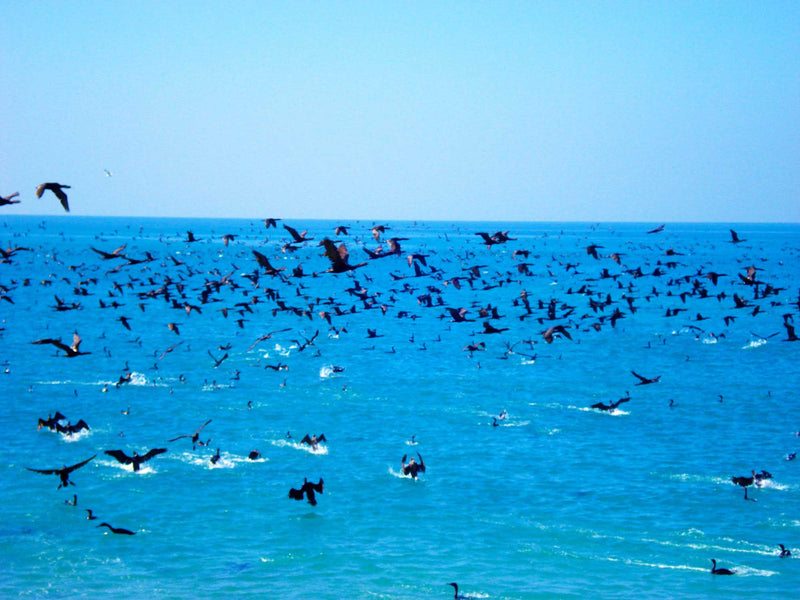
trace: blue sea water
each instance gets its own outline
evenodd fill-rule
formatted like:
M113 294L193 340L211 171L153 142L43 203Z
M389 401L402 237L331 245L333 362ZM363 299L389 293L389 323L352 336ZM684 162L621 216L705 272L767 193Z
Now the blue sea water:
M5 445L0 468L0 598L452 598L454 581L465 597L495 599L556 598L791 598L800 588L800 463L786 458L800 448L799 343L789 342L785 320L799 325L800 225L668 223L661 233L648 234L655 224L390 222L378 243L370 222L284 221L267 230L264 221L5 216L0 221L1 248L22 248L1 263L0 435ZM368 263L348 273L324 273L331 265L318 244L325 236L347 245L351 264ZM37 427L37 419L58 412L91 428L71 437ZM144 451L168 448L135 473L104 450ZM57 490L59 478L30 471L74 464L95 455L95 459L69 475L75 486ZM305 479L325 481L317 506L287 498ZM53 337L70 344L75 331L86 354L69 358L53 345L30 342ZM745 494L730 479L764 469L774 476ZM401 456L421 454L427 468L416 480L402 475ZM401 254L370 260L363 248L373 250L391 236L400 239ZM514 239L487 247L475 232L500 230ZM286 223L314 239L290 249ZM257 264L253 249L267 256L280 275L270 276ZM299 441L306 433L327 437L316 453ZM711 559L737 572L733 578L710 575ZM547 343L542 332L559 324L568 332ZM590 406L631 396L613 412ZM135 536L112 535L100 522L135 531ZM406 259L411 252L425 256L418 275ZM125 244L121 254L144 263L100 256ZM466 308L466 322L453 322L448 308ZM208 420L195 450L187 437ZM631 370L660 381L641 386ZM779 558L779 542L792 550L792 558ZM742 281L753 265L757 287ZM484 321L504 331L484 335ZM591 244L599 245L597 260L586 252ZM734 245L729 228L746 241ZM748 304L736 309L734 293Z

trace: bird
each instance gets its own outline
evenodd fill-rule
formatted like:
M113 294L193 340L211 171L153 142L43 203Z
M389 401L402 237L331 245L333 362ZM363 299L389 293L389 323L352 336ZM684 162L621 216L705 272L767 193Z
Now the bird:
M71 346L67 346L66 344L62 343L60 339L46 338L36 340L30 343L39 345L46 344L50 344L65 352L66 358L72 358L78 356L92 354L89 352L84 352L80 351L80 345L82 340L77 333L74 333L73 338L73 342Z
M186 434L178 436L167 441L172 442L182 438L188 437L192 438L193 450L199 438L199 432L207 425L213 420L209 419L202 425L192 434Z
M20 200L14 200L15 197L19 196L19 192L16 192L8 196L0 196L0 206L2 206L20 203Z
M284 224L283 226L292 237L294 243L299 243L312 240L314 239L307 237L307 231L303 231L302 233L298 233L296 229Z
M419 453L416 454L419 458L419 463L416 463L413 456L407 465L406 462L407 455L404 455L401 460L401 468L404 475L409 475L413 478L416 479L419 472L425 472L426 468L423 459Z
M307 478L304 478L304 482L300 489L291 488L289 491L288 497L296 500L302 500L305 495L312 506L317 504L315 492L322 494L323 492L324 482L322 478L320 478L319 482L315 484L307 481Z
M630 397L626 392L626 397L620 398L615 402L611 402L607 404L601 402L591 405L591 408L595 408L604 411L610 411L615 409L621 404L630 401Z
M43 427L47 427L51 430L56 430L56 426L58 425L58 421L62 420L66 418L63 414L58 411L56 411L55 415L48 415L48 418L46 419L39 418L37 430L39 430Z
M635 385L645 385L659 382L661 377L660 375L653 378L644 377L640 375L633 371L630 372L640 381Z
M301 443L311 446L312 450L317 450L319 442L327 442L324 434L320 434L319 436L310 436L307 434L301 439Z
M97 518L93 513L92 509L85 509L87 513L87 515L86 519L89 520L96 520Z
M711 571L712 574L719 575L734 575L735 571L724 568L717 568L715 559L710 559L713 565Z
M735 244L739 243L744 242L747 240L741 239L740 239L736 231L732 229L730 229L731 238L730 242Z
M791 551L784 546L785 545L781 543L780 545L779 543L780 551L780 556L781 558L790 557L791 555Z
M45 191L49 190L54 193L59 200L62 206L66 212L69 212L68 198L63 189L68 189L72 186L51 182L40 184L36 189L36 197L41 198Z
M127 529L114 527L107 523L105 521L96 527L107 527L111 532L115 534L130 535L135 535L134 532Z
M468 597L463 595L459 595L458 590L459 592L459 587L457 583L453 582L451 582L447 584L454 587L454 592L454 597L453 595L454 600L467 600Z
M139 471L141 464L160 454L164 453L168 450L164 448L155 448L140 456L135 450L132 456L127 456L123 450L108 450L104 453L115 458L119 462L127 465L132 463L134 472Z
M83 466L95 458L96 455L93 456L83 461L68 467L66 466L59 469L42 469L26 468L31 471L43 474L54 474L58 475L60 479L60 483L57 489L64 487L65 488L69 485L76 485L71 481L69 479L69 474Z
M325 255L331 262L331 267L325 272L338 273L342 273L356 269L366 265L368 263L364 262L354 265L349 264L349 254L344 243L337 247L331 239L325 238L318 244L325 248Z

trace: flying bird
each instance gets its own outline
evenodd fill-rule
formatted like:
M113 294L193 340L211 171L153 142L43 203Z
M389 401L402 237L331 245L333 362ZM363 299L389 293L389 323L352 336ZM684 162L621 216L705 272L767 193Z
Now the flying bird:
M73 342L71 346L68 346L60 341L60 339L45 338L36 340L30 343L39 345L46 344L50 344L63 351L64 351L67 358L71 358L76 356L92 354L89 352L84 352L80 351L81 339L77 333L74 333L73 338Z
M54 193L59 200L62 206L66 212L69 212L68 198L63 189L68 189L72 186L51 182L40 184L36 189L36 197L41 198L45 191L49 190Z
M323 486L324 482L322 478L316 484L309 482L304 477L304 483L299 489L291 488L288 495L288 497L297 500L302 500L305 494L309 504L313 505L317 504L315 492L322 494L323 492Z
M211 418L202 425L192 434L186 434L178 436L167 441L172 442L182 438L188 437L192 438L193 450L199 439L199 432L207 425L211 422Z
M19 192L16 192L8 196L0 196L0 206L2 206L20 203L20 200L14 200L15 197L19 196Z
M659 382L661 377L660 375L653 378L644 377L640 375L633 371L630 372L640 381L635 385L645 385Z
M96 455L93 456L83 461L68 467L66 466L59 469L42 469L26 468L31 471L43 474L55 474L59 476L60 482L58 489L65 488L69 485L76 485L71 481L69 479L69 474L83 466L95 458Z

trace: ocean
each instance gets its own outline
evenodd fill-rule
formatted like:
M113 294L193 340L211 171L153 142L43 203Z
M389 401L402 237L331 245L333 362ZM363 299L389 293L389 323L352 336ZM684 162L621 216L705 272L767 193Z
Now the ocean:
M0 215L0 337L0 438L5 448L0 466L0 598L329 598L386 599L453 598L455 581L464 598L791 598L800 587L800 461L790 460L800 447L799 344L791 341L800 303L800 226L793 224L670 223L650 234L660 223L525 223L320 221L205 219L156 219ZM350 270L334 274L321 240L346 245ZM135 471L105 451L145 452L165 448ZM306 481L325 484L314 505L288 497ZM84 421L89 427L68 435L36 424L58 412L60 426ZM415 479L403 473L403 456L426 466ZM69 474L66 488L52 471L92 458ZM771 475L745 488L732 480L764 471ZM306 434L326 436L316 449L301 441ZM711 575L711 558L735 576ZM287 226L307 233L308 241L293 242ZM68 355L75 332L81 340L76 356ZM135 533L119 536L100 522ZM261 266L254 250L275 270ZM781 558L779 543L793 555Z

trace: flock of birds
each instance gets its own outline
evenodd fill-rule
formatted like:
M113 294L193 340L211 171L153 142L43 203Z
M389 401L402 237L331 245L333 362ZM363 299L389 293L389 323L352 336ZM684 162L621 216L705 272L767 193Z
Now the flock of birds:
M506 232L475 232L477 245L457 256L436 255L421 247L406 250L407 237L391 236L390 225L373 225L364 236L351 233L352 225L339 226L321 241L284 223L281 235L277 219L264 219L264 231L283 236L279 245L265 243L260 250L244 244L227 272L190 263L185 256L127 252L127 243L114 249L87 248L100 262L67 266L54 257L60 271L38 285L52 285L54 280L73 276L73 299L55 298L54 312L81 310L92 295L97 296L97 310L115 312L120 327L134 334L137 319L122 308L137 307L146 323L149 303L162 302L187 320L210 310L218 311L247 336L262 314L293 319L296 326L253 332L247 353L266 340L279 338L291 342L296 353L320 351L317 344L320 331L326 329L330 338L358 334L349 330L348 318L366 312L403 319L435 318L446 322L449 328L471 328L476 321L480 326L460 352L480 365L478 358L494 348L504 361L514 356L535 362L541 345L580 343L580 337L615 328L621 319L634 319L638 309L659 299L666 305L665 318L689 319L684 325L700 336L721 336L705 324L699 307L715 301L725 306L724 326L768 313L779 314L785 342L796 342L794 316L800 307L800 295L794 298L764 275L766 268L743 256L741 272L731 274L715 272L708 264L689 268L682 260L686 253L670 248L661 248L654 264L626 264L624 247L605 254L603 246L593 242L584 247L589 263L565 262L556 257L545 258L519 244ZM544 262L549 278L566 274L585 283L578 289L569 289L567 298L534 297L525 290L525 283ZM77 330L70 345L55 336L29 340L31 344L54 347L64 358L75 359L96 352L110 353L110 348L84 350ZM169 450L154 447L140 454L117 449L103 451L136 472L142 464ZM72 435L89 426L81 419L73 426L62 413L39 420L39 425L62 435ZM148 326L165 328L175 336L175 344L154 353L154 368L183 342L187 325L177 320ZM0 273L0 299L12 304L23 300L23 288L36 283L22 280L9 280ZM325 482L304 480L299 488L291 487L287 497L315 505ZM59 490L75 484L69 476L95 458L96 454L71 466L28 470L59 477ZM499 246L514 247L504 271L490 271L480 258ZM312 280L321 277L338 277L343 296L315 297ZM201 239L189 230L183 240L187 246L202 243L236 247L242 233L226 234L217 239ZM210 369L219 369L237 350L230 344L206 351ZM37 198L50 190L68 212L67 185L46 182L36 189ZM502 305L481 303L481 291L518 290ZM427 470L420 454L419 460L402 458L401 471L412 479ZM18 262L31 247L0 248L0 265ZM733 483L746 489L771 475L753 471L752 476L733 477ZM593 403L589 408L609 413L632 399L627 395L615 401ZM634 386L658 384L663 375L632 372ZM375 271L388 272L394 285L388 289L373 289ZM366 351L374 351L381 334L378 325L365 331ZM308 272L295 254L305 255L307 262L323 260L328 268ZM193 448L208 444L198 438L210 419L194 432L169 439L191 438ZM132 370L126 364L116 384L117 388L131 381ZM113 534L132 535L136 532L102 523ZM285 373L288 364L264 364L264 369ZM301 441L315 448L325 437L307 436ZM16 193L0 199L0 206L18 203ZM737 245L747 242L731 229L729 243ZM714 559L711 574L732 575L732 570L717 568ZM364 252L364 261L350 260L355 247ZM666 229L663 225L646 232L656 238ZM453 304L454 299L470 295L471 301L463 305ZM409 310L403 298L412 298L418 310ZM730 286L718 287L723 278L730 278ZM220 460L219 448L210 461ZM791 553L781 545L781 557ZM460 599L457 583L450 583ZM110 268L97 274L101 264ZM393 345L384 352L397 353ZM538 333L531 337L531 323ZM424 351L429 340L417 348ZM248 458L261 456L254 450Z

